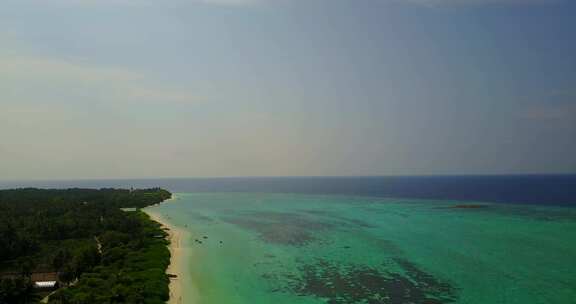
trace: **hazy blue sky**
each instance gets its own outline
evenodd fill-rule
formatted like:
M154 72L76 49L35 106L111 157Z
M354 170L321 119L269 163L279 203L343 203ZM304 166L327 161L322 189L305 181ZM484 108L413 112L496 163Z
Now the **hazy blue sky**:
M576 172L576 1L568 0L185 0L166 1L138 0L1 0L0 5L0 179L221 176L449 174L496 173Z

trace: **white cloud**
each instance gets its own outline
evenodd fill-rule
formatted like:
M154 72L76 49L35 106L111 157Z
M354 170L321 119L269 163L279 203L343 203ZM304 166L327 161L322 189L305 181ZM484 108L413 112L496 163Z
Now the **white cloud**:
M285 3L294 2L304 5L311 1L324 1L328 3L333 0L174 0L167 3L151 0L18 0L18 2L27 2L36 5L78 5L99 6L103 5L108 6L151 6L174 5L190 3L228 7L244 7L265 4ZM471 5L475 6L488 5L526 5L551 4L561 2L566 0L348 0L352 2L360 1L369 2L378 2L401 3L433 7L450 6L467 6Z
M170 127L170 115L163 115L165 110L173 114L199 100L191 90L175 86L169 83L156 81L151 76L124 68L99 65L59 58L54 58L30 55L13 55L4 53L0 50L0 153L0 178L59 176L113 175L128 172L142 176L138 171L143 168L142 163L160 163L161 147L152 138L168 138L164 130ZM136 157L141 159L130 167ZM127 166L126 171L121 171L120 166Z
M576 102L550 102L546 103L545 102L532 104L530 105L519 112L519 117L523 119L527 119L534 122L547 123L558 123L573 127L576 123Z
M259 3L266 2L270 2L272 1L254 0L201 0L199 1L206 4L221 5L241 6L248 5L253 5Z
M130 98L135 100L148 101L161 101L163 100L173 102L179 102L184 103L191 102L200 101L200 98L188 91L182 90L162 88L133 87L128 90L127 93Z
M518 5L526 5L549 4L560 2L564 0L349 0L352 2L360 1L371 2L375 2L386 1L392 3L394 2L399 3L406 3L429 6L443 6L447 5L451 6L468 5L495 5L499 4ZM209 4L220 5L235 5L237 6L246 5L279 3L283 0L188 0L192 2L198 2L198 1ZM285 0L285 2L298 2L304 6L307 2L315 0ZM332 0L323 0L328 3Z
M159 1L149 0L20 0L17 2L26 2L33 3L37 5L74 5L103 6L101 5L110 6L142 6L169 5L187 3L193 3L226 6L240 6L258 4L256 3L274 2L271 0L174 0L167 3L163 3Z
M156 83L141 73L120 68L73 62L65 60L39 57L0 55L0 103L27 103L48 100L52 102L73 102L77 99L81 99L105 101L110 103L127 102L148 102L167 103L174 102L183 103L196 102L200 99L189 91Z
M144 78L141 74L122 69L107 67L101 67L72 62L64 60L40 57L22 56L11 56L10 55L0 57L0 77L5 78L19 79L40 78L49 78L52 80L69 78L80 81L105 82L110 81L114 82L121 81L131 81Z
M400 2L416 4L430 6L440 6L449 5L453 6L464 5L495 5L499 4L520 5L550 4L559 2L562 0L394 0L392 1Z

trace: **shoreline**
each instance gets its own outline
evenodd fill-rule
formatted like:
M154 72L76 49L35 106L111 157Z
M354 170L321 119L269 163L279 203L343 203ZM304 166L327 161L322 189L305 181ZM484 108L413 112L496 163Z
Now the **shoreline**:
M191 299L184 300L184 276L186 276L186 268L187 251L184 245L189 233L185 230L172 225L161 213L155 210L151 210L147 207L142 209L151 219L159 223L162 227L167 229L169 243L170 259L170 263L166 271L167 274L176 275L176 277L170 277L169 290L169 300L165 303L170 304L196 303L196 301L190 301ZM173 193L173 197L161 203L162 204L176 200L176 197ZM150 207L154 207L160 205L158 204Z

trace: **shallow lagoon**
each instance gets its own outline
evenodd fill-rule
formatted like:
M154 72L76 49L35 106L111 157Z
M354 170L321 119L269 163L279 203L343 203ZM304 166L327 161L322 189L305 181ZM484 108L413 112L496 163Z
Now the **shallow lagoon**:
M295 303L560 303L576 303L576 209L566 208L463 202L290 194L228 193L179 193L176 200L153 208L178 227L189 230L192 236L186 243L192 253L189 265L190 280L199 292L197 297L200 304L243 303ZM193 297L185 294L185 300Z

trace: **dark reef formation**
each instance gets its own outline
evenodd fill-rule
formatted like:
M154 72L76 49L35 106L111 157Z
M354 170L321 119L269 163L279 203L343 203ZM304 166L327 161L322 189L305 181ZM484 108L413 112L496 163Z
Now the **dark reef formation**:
M266 242L284 245L297 246L304 246L316 240L314 233L319 231L328 229L334 226L328 222L318 221L313 218L294 213L268 212L255 212L244 215L225 217L221 219L224 221L258 233L260 239Z
M273 291L278 292L290 292L302 296L311 296L325 299L328 304L350 304L355 303L378 304L431 304L454 303L456 299L456 290L452 285L436 278L409 261L400 258L389 261L388 266L392 263L399 267L400 271L394 272L385 269L386 265L377 268L360 265L347 264L343 265L320 259L312 263L304 263L300 268L301 276L287 274L282 277L289 282L283 287ZM280 278L275 274L264 274L267 279Z

